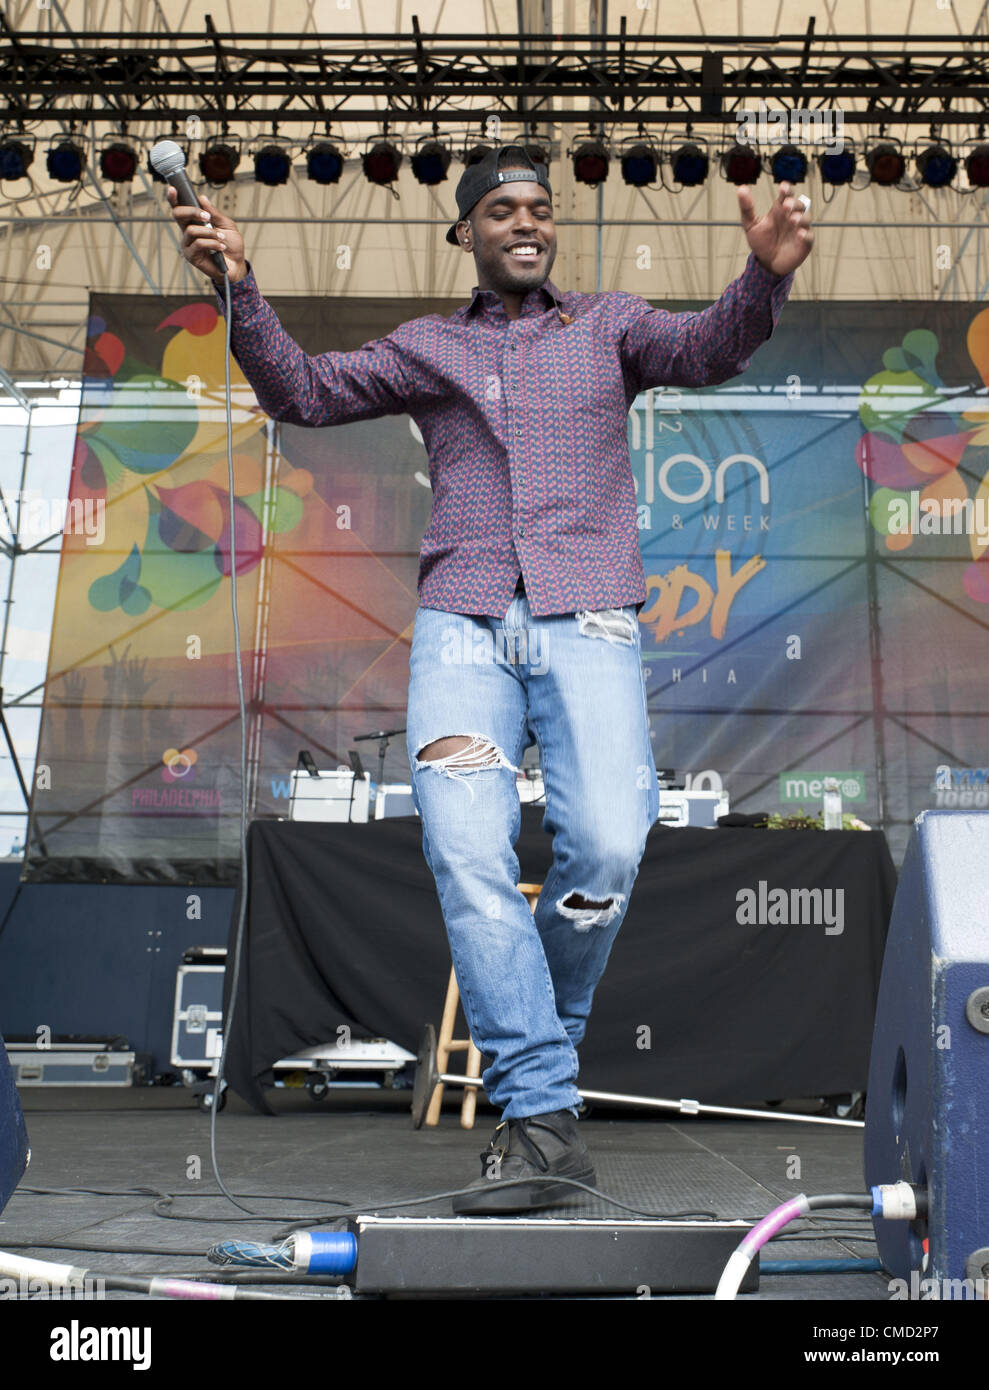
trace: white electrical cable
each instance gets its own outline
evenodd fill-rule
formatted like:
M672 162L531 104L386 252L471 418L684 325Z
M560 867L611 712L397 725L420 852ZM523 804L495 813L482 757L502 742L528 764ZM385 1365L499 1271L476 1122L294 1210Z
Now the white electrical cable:
M729 1258L718 1284L714 1297L716 1301L734 1300L752 1260L758 1253L762 1246L794 1219L807 1215L809 1209L807 1194L799 1194L794 1198L778 1206L749 1231Z
M800 1194L775 1208L749 1231L729 1258L715 1292L715 1300L734 1300L752 1261L763 1247L796 1218L830 1208L867 1208L874 1218L910 1220L927 1210L927 1191L902 1181L894 1184L872 1187L870 1193L836 1193L811 1196Z
M18 1279L22 1282L29 1280L39 1280L53 1288L66 1289L83 1287L87 1273L84 1268L15 1255L5 1251L0 1251L0 1274Z

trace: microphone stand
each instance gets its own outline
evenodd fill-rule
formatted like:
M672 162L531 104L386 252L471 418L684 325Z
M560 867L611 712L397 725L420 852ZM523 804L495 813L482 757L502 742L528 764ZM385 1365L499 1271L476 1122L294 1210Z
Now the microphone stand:
M381 786L386 752L391 738L406 731L404 727L387 731L378 730L361 735L355 736L354 741L367 741L373 739L379 740L378 755L378 762L377 785Z

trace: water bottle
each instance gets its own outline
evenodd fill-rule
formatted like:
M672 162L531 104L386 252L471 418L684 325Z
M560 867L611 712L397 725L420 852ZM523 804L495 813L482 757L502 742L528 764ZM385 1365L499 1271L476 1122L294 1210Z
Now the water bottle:
M829 777L824 780L823 801L823 822L825 830L842 830L842 804L840 784L836 778Z

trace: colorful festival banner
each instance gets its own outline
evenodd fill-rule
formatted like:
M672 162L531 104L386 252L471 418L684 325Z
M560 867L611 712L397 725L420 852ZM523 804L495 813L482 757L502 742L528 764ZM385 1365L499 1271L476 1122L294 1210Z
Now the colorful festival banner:
M820 813L824 777L838 777L845 810L887 830L895 854L903 850L911 818L927 806L989 806L989 712L982 692L989 631L989 311L967 303L791 303L743 376L703 391L660 387L637 398L628 421L649 596L640 613L655 758L697 787L725 787L736 810ZM432 503L422 439L408 415L313 431L268 420L233 361L235 545L230 547L222 318L212 301L94 295L24 871L28 879L231 882L236 878L241 753L231 603L231 549L236 553L251 814L284 816L299 749L308 749L323 768L346 764L356 735L404 726L419 547ZM459 300L272 299L286 330L309 352L353 349L420 313L452 313ZM409 780L403 736L388 747L385 781ZM373 770L377 743L358 744Z

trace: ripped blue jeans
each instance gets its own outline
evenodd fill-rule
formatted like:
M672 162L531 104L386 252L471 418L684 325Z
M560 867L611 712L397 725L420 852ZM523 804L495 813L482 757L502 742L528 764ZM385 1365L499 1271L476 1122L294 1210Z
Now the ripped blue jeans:
M482 1075L487 1096L507 1119L579 1107L577 1046L583 1040L594 991L625 913L649 832L659 810L658 783L649 734L636 607L533 617L525 594L516 594L503 618L466 616L419 606L411 646L407 738L414 802L422 820L424 854L435 879L467 1023L477 1046L490 1062ZM553 859L534 913L519 890L520 868L514 848L522 824L516 773L533 736L538 746L545 789L543 828L553 836ZM470 742L447 756L420 758L432 742L461 735Z

